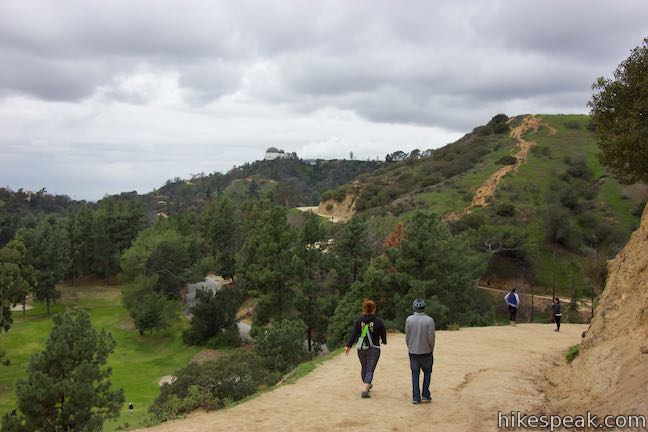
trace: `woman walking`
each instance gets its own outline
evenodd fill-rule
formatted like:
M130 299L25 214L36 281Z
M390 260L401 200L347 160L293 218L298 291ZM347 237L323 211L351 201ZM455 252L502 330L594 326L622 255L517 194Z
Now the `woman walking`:
M561 311L561 306L560 301L558 297L554 297L553 310L553 314L555 322L557 327L554 331L558 332L560 331L561 319L562 314Z
M357 349L358 355L361 365L361 377L363 384L362 398L370 398L369 390L373 387L372 383L374 372L380 356L380 339L383 344L387 344L386 331L382 320L376 316L376 302L365 298L362 308L362 315L354 322L351 336L349 338L345 348L345 354L347 355L354 344Z

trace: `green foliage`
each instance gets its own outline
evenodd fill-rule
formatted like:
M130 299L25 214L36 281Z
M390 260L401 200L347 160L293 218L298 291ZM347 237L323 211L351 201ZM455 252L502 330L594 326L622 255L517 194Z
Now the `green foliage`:
M368 241L367 223L361 216L354 216L345 226L334 243L337 262L338 282L341 292L344 293L350 285L358 280L368 265L371 257L371 250Z
M160 222L156 226L141 231L137 236L131 247L122 253L120 259L122 271L121 278L124 282L133 282L137 277L145 275L149 277L156 276L155 290L171 298L179 298L181 289L186 283L188 269L191 264L191 257L189 251L192 239L182 235L166 223Z
M244 351L238 351L219 358L201 363L192 362L186 367L173 373L175 379L172 383L163 385L159 395L151 409L155 416L161 420L169 420L192 411L198 408L215 409L223 407L226 403L240 400L256 392L260 386L273 385L278 381L278 375L267 370L264 366L262 361L254 352Z
M291 307L292 297L288 283L293 276L292 255L294 237L292 231L287 223L286 210L282 207L274 206L270 207L256 206L249 210L244 243L237 271L246 289L259 294L259 302L255 316L255 323L268 323L273 318L282 318L286 312Z
M569 348L568 352L566 354L566 359L569 365L570 364L571 364L575 358L579 355L580 347L580 345L573 345L573 346Z
M231 278L235 275L236 261L236 251L239 244L240 231L240 227L237 221L237 212L234 206L226 197L213 202L205 211L203 215L203 232L209 246L210 252L217 264L217 273L226 278Z
M32 229L23 229L18 232L17 237L26 246L25 262L34 268L34 278L33 293L36 300L46 302L49 311L50 304L58 298L60 294L56 288L56 283L63 279L67 272L69 264L69 246L63 219L50 216L40 220L37 226Z
M593 122L596 128L596 134L600 141L601 163L609 168L614 175L622 182L628 184L640 181L648 182L648 120L646 116L648 109L648 37L641 45L633 49L629 57L620 64L615 71L613 81L600 76L593 86L595 92L589 103Z
M506 155L497 160L497 163L503 165L513 165L517 163L517 158L514 156L510 155Z
M101 430L105 419L117 417L124 400L123 390L112 391L109 379L111 372L110 368L104 368L108 356L115 348L115 340L104 331L98 332L92 327L88 314L84 311L54 316L54 326L46 343L43 352L32 356L28 369L29 375L27 380L20 380L17 384L17 403L20 415L13 418L7 415L3 418L3 431L28 431L83 430L96 431Z
M276 322L260 330L255 338L255 351L268 369L277 371L281 373L286 373L306 358L307 353L304 344L304 334L306 327L302 320L293 321L285 319L279 322Z
M183 332L183 341L190 345L206 344L209 340L211 346L226 345L237 345L239 341L236 320L236 313L242 301L242 296L236 288L225 287L213 293L208 290L197 290L196 295L196 305L191 308L192 317L189 328Z
M33 267L26 262L26 249L23 243L17 240L13 240L4 247L0 249L0 332L9 330L13 321L11 309L14 305L24 301L29 292L30 286L34 284L35 280L35 273ZM0 351L0 359L4 356Z
M148 277L140 276L122 292L122 300L141 336L147 331L151 331L167 329L177 318L179 308L177 303L168 299L165 295L155 291L155 287L157 283L157 276Z

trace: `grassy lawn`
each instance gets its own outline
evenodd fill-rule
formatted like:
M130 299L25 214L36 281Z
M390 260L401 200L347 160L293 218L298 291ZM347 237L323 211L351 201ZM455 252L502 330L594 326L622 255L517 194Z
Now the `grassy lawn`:
M111 380L114 388L124 388L126 402L122 410L122 416L114 422L105 423L105 429L110 431L127 422L132 426L145 421L147 409L159 393L158 381L163 376L172 374L176 370L186 365L201 348L183 346L180 335L184 322L179 322L169 330L151 335L139 336L121 303L120 286L105 287L90 283L75 287L62 287L63 296L57 305L53 307L52 312L62 312L67 310L84 309L88 311L96 329L105 329L111 333L117 344L115 351L109 358L109 365L113 371ZM52 326L52 322L43 305L37 305L32 309L27 311L25 316L20 312L14 313L14 324L8 333L0 336L1 346L11 360L11 366L0 366L0 412L5 413L15 407L15 380L26 376L26 368L31 355L41 350ZM127 405L130 401L134 404L136 415L132 416L128 414Z

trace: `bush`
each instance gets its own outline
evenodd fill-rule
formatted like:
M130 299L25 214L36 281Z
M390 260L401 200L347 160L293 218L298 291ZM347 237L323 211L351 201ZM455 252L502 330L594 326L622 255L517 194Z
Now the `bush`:
M516 162L517 164L517 158L511 155L506 155L497 160L497 163L503 165L514 165Z
M576 130L581 128L581 126L578 122L574 121L568 121L564 123L566 128Z
M175 380L171 383L163 385L160 390L160 394L151 407L150 411L160 420L167 420L189 412L197 408L216 409L224 406L227 402L240 400L256 392L260 386L273 385L278 381L279 376L265 368L260 358L252 352L246 351L239 351L223 357L201 363L192 362L186 367L173 373Z
M571 347L570 347L566 355L566 359L569 364L571 364L575 358L579 355L579 351L580 345L575 345Z
M257 332L255 339L255 351L262 360L263 364L269 369L284 373L289 371L306 358L307 354L305 343L305 333L306 327L302 320L291 321L285 319L280 322L265 327Z
M503 204L499 204L495 206L495 213L500 216L505 217L510 217L514 216L515 212L515 208L512 204L504 203Z

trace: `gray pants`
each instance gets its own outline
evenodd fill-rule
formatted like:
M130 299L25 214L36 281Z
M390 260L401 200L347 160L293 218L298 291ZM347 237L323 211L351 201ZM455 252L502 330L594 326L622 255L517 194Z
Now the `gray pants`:
M366 350L358 349L358 355L361 365L361 378L364 384L371 384L373 379L374 372L380 357L380 348L374 347Z

